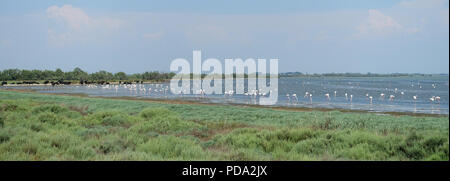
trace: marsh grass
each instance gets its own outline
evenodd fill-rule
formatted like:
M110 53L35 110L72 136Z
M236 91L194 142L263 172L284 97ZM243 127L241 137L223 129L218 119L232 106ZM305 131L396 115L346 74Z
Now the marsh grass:
M448 160L449 141L448 132L448 117L423 117L378 115L370 113L344 113L336 111L323 112L319 111L303 112L232 106L171 104L152 102L50 95L4 91L0 91L0 160Z

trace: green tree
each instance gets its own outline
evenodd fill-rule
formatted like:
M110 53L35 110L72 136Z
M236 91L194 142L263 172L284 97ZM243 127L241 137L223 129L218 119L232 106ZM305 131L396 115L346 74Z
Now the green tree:
M115 79L120 80L127 80L127 75L123 72L116 72L118 73L114 74Z
M56 70L54 75L56 80L63 80L64 78L64 72L60 69L59 68L57 69Z

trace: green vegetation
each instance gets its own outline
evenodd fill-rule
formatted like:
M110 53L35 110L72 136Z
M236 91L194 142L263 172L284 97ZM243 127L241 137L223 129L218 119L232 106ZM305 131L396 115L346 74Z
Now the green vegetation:
M55 71L49 70L30 70L8 69L0 71L0 81L9 81L14 84L17 81L40 81L40 83L53 80L56 81L60 81L65 80L77 82L91 81L149 81L147 80L155 81L163 81L169 79L175 75L174 73L147 72L140 74L133 74L129 75L123 72L119 72L114 74L106 71L101 71L90 74L86 72L79 68L76 68L72 71L64 72L60 69L56 69Z
M176 74L174 73L148 72L132 74L127 74L123 72L112 73L105 71L99 71L90 74L79 68L76 68L72 71L64 72L60 69L56 69L55 71L49 70L30 70L8 69L1 71L0 69L0 81L5 81L11 84L24 83L28 82L33 83L44 83L47 81L63 81L65 80L73 83L84 82L97 82L104 81L108 82L115 81L129 81L133 82L138 81L156 81L161 82L172 78ZM368 73L364 74L360 73L334 73L312 74L297 72L288 72L284 73L280 73L278 77L405 77L412 76L416 77L444 76L448 76L448 74L422 74L414 73L416 74L400 73L384 74ZM233 78L240 76L247 78L248 74L240 75L233 74ZM203 79L207 74L201 74ZM225 74L222 74L222 78L225 78ZM190 76L192 79L193 75L191 72ZM265 75L268 77L271 75L267 74Z
M381 115L370 113L344 113L336 111L326 112L318 111L304 112L235 106L174 104L148 101L51 95L6 91L0 91L0 160L445 160L449 161L449 117L424 117Z

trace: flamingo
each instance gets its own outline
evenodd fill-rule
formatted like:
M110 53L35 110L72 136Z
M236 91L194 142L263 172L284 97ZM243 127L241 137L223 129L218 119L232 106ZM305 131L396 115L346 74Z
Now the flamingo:
M309 92L305 92L305 94L304 98L309 97Z
M330 97L329 93L326 93L325 96L328 101L330 101Z
M393 101L395 97L394 95L390 95L389 97L389 101Z
M383 93L380 94L380 99L383 100L384 100L385 94Z
M312 105L312 94L309 94L310 102Z
M414 98L413 99L414 103L416 103L417 97L417 95L416 95L412 97Z
M371 96L369 96L370 104L372 104L373 97Z
M346 100L348 101L348 96L347 95L349 94L345 93Z
M293 96L298 104L298 99L296 94L292 94L292 98Z
M288 98L288 103L290 103L290 95L288 94L286 94L287 100Z
M440 103L440 98L441 97L437 96L436 95L435 100L439 105Z
M334 97L336 97L337 93L337 91L334 91Z
M350 95L350 103L352 103L352 101L353 95Z

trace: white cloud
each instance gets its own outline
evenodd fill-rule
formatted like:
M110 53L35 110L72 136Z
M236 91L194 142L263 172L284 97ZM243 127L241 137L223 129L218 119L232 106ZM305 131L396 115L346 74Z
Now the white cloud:
M384 35L393 33L401 31L404 27L396 21L396 20L389 16L385 15L379 11L377 10L373 10L373 9L368 11L369 15L367 19L361 24L357 26L357 30L358 30L360 35L367 34L373 34Z
M93 23L91 19L84 11L79 8L74 7L71 5L63 5L62 7L54 6L47 8L46 12L48 17L54 19L61 20L65 23L71 28L76 29L74 30L79 30L84 27L89 25Z
M68 43L76 40L80 40L89 38L89 37L97 39L102 36L106 36L119 29L124 25L124 21L117 19L106 17L92 17L90 16L80 8L74 7L71 5L64 5L60 7L56 6L52 6L47 8L46 12L48 19L55 20L56 24L50 24L48 31L48 36L49 42L58 46L63 46ZM61 30L61 24L63 28Z

